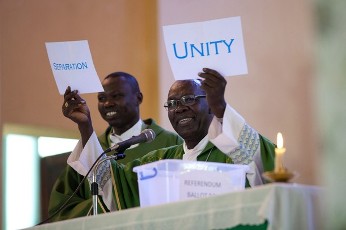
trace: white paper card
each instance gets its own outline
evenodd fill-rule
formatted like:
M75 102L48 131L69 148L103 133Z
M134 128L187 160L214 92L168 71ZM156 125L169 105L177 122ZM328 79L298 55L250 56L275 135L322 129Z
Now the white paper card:
M80 94L86 93L103 92L104 90L95 69L92 59L88 43L85 39L81 41L51 42L45 43L52 71L60 94L63 95L67 87L70 86L72 90L78 90Z
M164 26L163 27L164 40L168 57L173 74L176 80L196 78L198 73L205 67L215 69L224 76L231 76L247 74L248 73L241 25L241 21L240 17L227 18L201 22Z

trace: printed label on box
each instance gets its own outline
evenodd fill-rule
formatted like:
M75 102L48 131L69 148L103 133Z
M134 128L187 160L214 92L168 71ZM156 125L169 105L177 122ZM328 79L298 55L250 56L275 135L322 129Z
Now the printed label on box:
M196 170L198 171L193 171L182 173L180 176L180 199L183 200L207 197L229 192L233 190L231 181L229 177L229 174L225 173L218 172L204 171Z

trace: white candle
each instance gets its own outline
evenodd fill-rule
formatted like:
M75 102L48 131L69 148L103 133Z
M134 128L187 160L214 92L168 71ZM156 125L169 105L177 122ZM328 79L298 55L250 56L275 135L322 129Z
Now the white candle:
M282 158L286 150L283 146L283 138L281 133L279 132L277 135L277 148L275 148L275 172L279 172L284 170L284 168L282 162Z

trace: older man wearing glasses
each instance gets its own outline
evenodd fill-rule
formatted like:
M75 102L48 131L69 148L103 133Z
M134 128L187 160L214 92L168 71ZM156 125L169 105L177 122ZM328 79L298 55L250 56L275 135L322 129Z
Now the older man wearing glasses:
M168 112L168 116L171 123L176 132L184 139L184 143L166 148L152 151L144 156L124 165L113 160L105 162L110 166L97 177L102 190L104 182L113 184L114 192L110 194L106 192L102 195L106 197L112 196L117 210L139 206L139 195L137 181L137 175L133 171L133 167L164 159L177 159L216 162L235 164L244 164L249 165L251 169L247 176L247 186L256 186L264 183L261 176L262 172L273 170L274 164L274 144L263 137L245 122L244 118L237 113L231 106L226 103L224 96L225 88L227 83L223 76L216 71L205 67L202 72L198 74L203 80L180 80L175 82L170 88L167 101L164 105ZM90 158L88 162L94 162L102 151L102 148ZM97 140L89 139L86 145L98 145ZM85 167L92 167L86 161Z

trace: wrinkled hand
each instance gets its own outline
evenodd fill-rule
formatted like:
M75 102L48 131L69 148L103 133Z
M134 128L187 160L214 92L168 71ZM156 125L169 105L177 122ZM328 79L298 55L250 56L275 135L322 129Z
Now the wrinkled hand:
M62 107L62 111L65 117L69 118L70 119L79 125L81 125L84 123L89 123L91 122L90 113L89 109L84 99L81 98L77 90L71 91L71 90L70 86L68 86L65 92L64 97L64 101Z
M226 102L224 97L225 89L227 82L223 76L215 70L207 68L203 68L203 72L198 73L198 74L202 79L203 77L201 88L205 91L207 96L206 98L210 108L214 115L219 118L222 118L226 107Z

